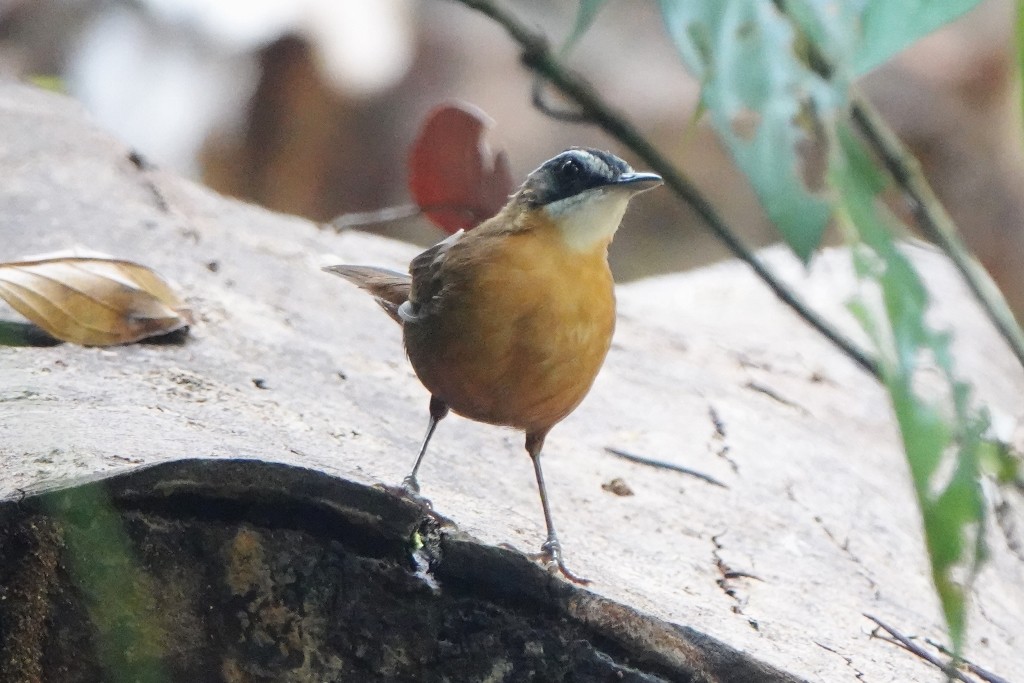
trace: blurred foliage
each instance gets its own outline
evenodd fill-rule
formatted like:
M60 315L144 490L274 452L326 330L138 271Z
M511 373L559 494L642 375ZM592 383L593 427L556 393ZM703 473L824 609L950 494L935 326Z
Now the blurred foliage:
M39 327L30 323L16 321L0 320L0 346L52 346L64 343L47 334Z
M966 586L984 558L984 504L979 483L981 454L989 421L987 412L971 406L969 386L957 378L950 349L950 335L932 329L925 320L929 302L928 292L908 258L899 250L893 236L894 219L881 204L879 196L887 183L862 145L845 125L837 127L840 153L835 154L829 180L839 193L839 216L847 230L856 269L863 291L850 307L878 348L883 380L890 394L922 515L934 580L954 644L960 647L966 630ZM930 366L938 367L946 393L920 385L919 369ZM961 566L966 569L967 580L957 580Z
M51 513L62 522L72 576L82 592L96 636L95 645L104 668L105 679L114 683L165 683L170 681L160 662L167 654L168 635L162 623L160 606L155 604L148 574L139 566L120 516L101 486L93 485L65 490L50 497Z
M606 0L580 0L579 7L574 25L562 48L563 53L569 51L587 31L593 23Z
M830 118L845 103L843 86L834 85L810 68L800 53L797 31L772 3L749 0L738 2L676 2L665 0L661 4L666 26L686 66L702 83L701 98L714 127L744 173L749 177L768 215L800 258L807 262L820 241L831 212L828 199L820 195L820 180L803 176L800 154L805 141L816 142L815 126L822 117Z
M850 67L855 75L859 76L880 65L919 39L964 14L978 5L981 0L904 0L898 3L887 0L844 0L844 9L837 13L832 13L833 3L828 0L787 0L783 3L794 11L800 11L801 6L812 6L817 17L829 23L833 29L846 33L856 33L856 46L850 62ZM842 13L854 13L854 23L840 24L833 20ZM819 46L826 35L818 34L814 37Z
M896 219L883 208L878 195L891 183L863 142L854 135L851 115L853 79L886 61L908 45L973 8L979 0L951 0L944 2L873 0L733 0L660 0L665 26L684 63L702 85L701 105L708 110L713 126L753 186L764 208L794 253L808 263L828 223L836 217L846 229L862 291L850 307L877 347L881 373L899 426L922 517L932 573L956 652L960 651L965 634L967 588L984 557L985 508L981 490L982 463L988 472L1013 469L1005 448L986 440L988 412L972 403L970 387L956 375L948 333L933 329L926 321L930 300L925 285L893 236ZM568 44L575 42L593 20L602 2L583 2Z
M726 3L715 0L660 0L665 25L688 69L702 82L702 100L720 137L752 184L768 214L794 252L806 262L818 245L832 213L833 202L823 177L827 128L846 110L851 79L878 65L920 37L972 8L979 0L952 0L940 3L851 0L836 2L829 0L738 0Z

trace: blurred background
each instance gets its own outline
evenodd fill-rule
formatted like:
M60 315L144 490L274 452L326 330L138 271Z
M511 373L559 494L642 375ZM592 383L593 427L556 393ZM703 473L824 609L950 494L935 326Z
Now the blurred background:
M0 77L27 80L61 90L80 100L95 118L156 165L195 178L218 191L315 220L407 203L406 154L424 114L445 99L458 98L479 106L495 120L489 144L508 153L517 183L542 161L571 145L598 145L636 161L595 128L556 122L536 112L530 104L530 77L519 64L517 49L496 24L456 3L429 0L0 0ZM865 79L861 86L920 157L931 180L977 254L1000 283L1020 319L1024 317L1024 153L1013 37L1013 0L984 0L976 11L926 39ZM611 0L569 59L615 106L628 113L657 146L683 166L728 221L754 245L770 244L775 237L750 189L705 124L691 125L698 92L666 37L655 2ZM612 250L612 265L620 281L694 267L729 255L667 191L636 201ZM560 44L572 26L577 3L545 0L507 0L505 4ZM442 235L423 218L367 228L391 236L429 245Z

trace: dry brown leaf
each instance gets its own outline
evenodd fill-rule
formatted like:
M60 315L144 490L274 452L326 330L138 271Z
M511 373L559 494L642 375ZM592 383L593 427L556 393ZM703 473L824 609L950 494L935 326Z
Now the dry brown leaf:
M130 343L175 331L192 324L191 312L163 279L147 267L128 261L109 258L83 257L63 257L0 263L0 296L18 312L56 338L81 345L100 346Z

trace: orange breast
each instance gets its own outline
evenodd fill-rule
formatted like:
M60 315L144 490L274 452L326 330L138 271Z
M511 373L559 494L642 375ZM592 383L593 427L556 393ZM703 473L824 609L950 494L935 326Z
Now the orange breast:
M485 250L455 264L459 271L442 293L443 303L437 314L424 322L405 326L406 348L416 373L430 392L445 401L455 412L479 421L517 427L532 432L545 432L575 409L588 392L608 352L614 327L615 311L613 284L603 245L586 254L568 250L555 228L543 228L490 239Z

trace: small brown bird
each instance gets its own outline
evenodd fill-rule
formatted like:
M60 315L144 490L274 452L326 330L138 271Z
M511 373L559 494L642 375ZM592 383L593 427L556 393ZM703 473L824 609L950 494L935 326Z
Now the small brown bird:
M469 232L458 232L413 258L408 275L376 267L340 265L325 268L371 293L388 314L402 326L405 347L415 373L431 394L429 426L410 475L402 483L407 490L418 494L417 473L436 425L450 410L476 421L522 429L526 434L525 445L533 463L548 532L540 556L572 581L585 582L566 568L553 522L540 463L543 442L550 429L574 410L589 391L609 349L615 323L614 287L606 252L632 196L661 184L659 175L635 172L614 154L592 149L569 149L535 169L499 213Z

